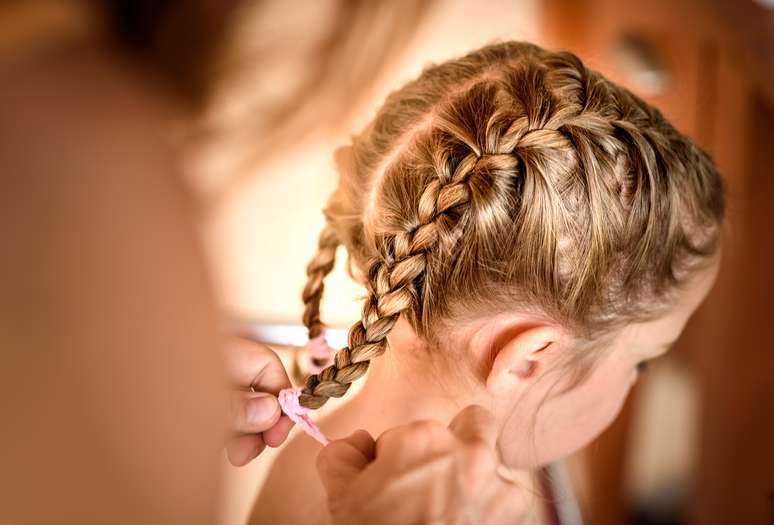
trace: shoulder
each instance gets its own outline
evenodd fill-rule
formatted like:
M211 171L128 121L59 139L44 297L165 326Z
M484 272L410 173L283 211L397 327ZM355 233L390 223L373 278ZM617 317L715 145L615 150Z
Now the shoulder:
M25 436L50 434L53 420L60 435L78 436L64 462L30 452L28 440L12 450L26 462L22 473L47 472L42 487L56 487L55 503L38 509L42 514L54 509L62 516L83 515L83 511L136 516L138 522L152 521L151 516L167 515L170 522L202 523L216 512L217 463L211 457L221 438L221 383L217 373L217 315L196 231L192 207L176 172L174 152L169 140L161 140L166 118L140 77L97 53L87 53L0 74L0 237L5 241L0 267L4 280L0 297L0 347L10 350L8 375L0 373L0 393L27 392L30 374L57 394L56 404L40 396L18 396L9 417L24 422ZM186 469L173 469L171 461L184 452ZM136 487L147 486L150 478L159 490L138 494ZM71 469L68 457L79 459L78 469ZM197 385L181 396L181 384Z
M125 171L120 161L129 157L132 162L149 164L163 160L168 162L172 154L168 131L174 104L164 96L162 88L149 75L103 50L86 46L0 73L0 142L4 156L20 163L21 168L35 160L39 171L56 161L58 170L72 177L91 173L97 169L107 176ZM134 179L142 181L142 173L136 173Z
M63 299L82 307L85 289L105 304L125 303L133 298L151 305L166 297L178 297L182 304L210 303L210 294L196 230L193 203L182 182L176 155L168 130L170 113L141 75L96 49L28 65L24 70L5 71L0 78L0 156L5 164L0 179L0 232L14 244L14 257L21 267L37 261L37 283L44 272L57 275L50 285L61 289ZM115 283L128 283L121 302L116 299ZM190 282L169 279L169 272L182 273Z
M140 268L125 263L140 253L184 253L186 259L198 258L193 203L182 182L177 156L169 130L172 111L153 88L154 84L137 71L97 49L84 48L81 53L68 53L0 74L0 153L4 166L0 181L0 227L14 227L26 247L68 246L67 260L84 259L102 265L117 262L116 270L127 274ZM73 269L78 274L87 267L77 264ZM48 260L53 265L62 261Z

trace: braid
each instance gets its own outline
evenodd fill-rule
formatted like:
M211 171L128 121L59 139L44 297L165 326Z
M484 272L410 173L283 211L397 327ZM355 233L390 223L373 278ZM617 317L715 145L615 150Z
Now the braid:
M337 353L333 364L318 374L308 378L299 399L301 406L314 409L321 407L331 397L342 397L353 382L363 376L368 368L370 360L383 354L386 349L388 335L403 312L410 312L414 319L420 318L422 280L426 270L428 253L437 245L440 230L449 228L451 224L447 213L455 209L459 221L464 222L472 196L468 181L481 157L471 151L457 166L449 177L450 160L448 155L438 164L437 175L426 186L420 197L417 216L418 224L411 230L384 236L380 243L380 256L369 263L367 285L369 293L364 303L361 320L353 325L348 334L348 345Z
M310 339L317 337L321 333L324 326L320 319L320 304L324 289L324 279L334 267L336 251L340 242L334 229L328 223L321 233L318 242L318 251L307 266L306 272L308 277L307 283L302 293L302 299L305 305L303 316L303 323L307 327Z

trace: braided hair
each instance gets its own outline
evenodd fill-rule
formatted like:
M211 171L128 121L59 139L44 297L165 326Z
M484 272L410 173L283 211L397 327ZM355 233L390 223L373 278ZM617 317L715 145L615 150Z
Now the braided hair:
M361 272L367 293L360 320L350 328L347 347L340 350L331 366L307 378L299 402L307 408L319 408L331 397L343 397L352 383L366 373L370 360L386 352L388 334L403 315L422 338L438 341L441 326L472 315L522 307L538 311L589 338L618 325L653 315L669 302L670 295L700 262L715 252L723 208L723 184L709 157L668 123L657 110L587 67L572 53L547 51L530 44L509 42L485 47L464 57L427 68L420 77L389 96L373 122L338 154L340 183L326 210L328 222L320 240L320 249L308 268L304 320L312 337L319 333L322 280L332 267L335 248L341 241Z

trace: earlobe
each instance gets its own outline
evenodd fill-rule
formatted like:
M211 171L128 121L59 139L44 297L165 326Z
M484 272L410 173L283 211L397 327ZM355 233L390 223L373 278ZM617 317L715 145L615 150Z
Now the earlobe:
M550 352L551 346L556 346L560 339L560 331L555 327L540 325L542 326L512 327L505 330L492 341L494 358L486 380L487 390L497 397L511 395L513 391L532 382L543 373L543 369L547 366L546 357Z

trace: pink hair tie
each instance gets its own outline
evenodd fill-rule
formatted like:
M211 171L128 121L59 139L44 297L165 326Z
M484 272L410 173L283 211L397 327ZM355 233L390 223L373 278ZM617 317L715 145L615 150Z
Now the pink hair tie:
M335 352L335 350L329 346L325 338L325 331L323 330L318 336L308 340L299 357L301 369L307 374L316 374L320 372L332 363Z
M280 391L278 397L279 403L284 413L307 434L325 446L329 443L328 439L311 419L308 414L309 409L301 406L299 402L299 398L302 388L288 388Z

